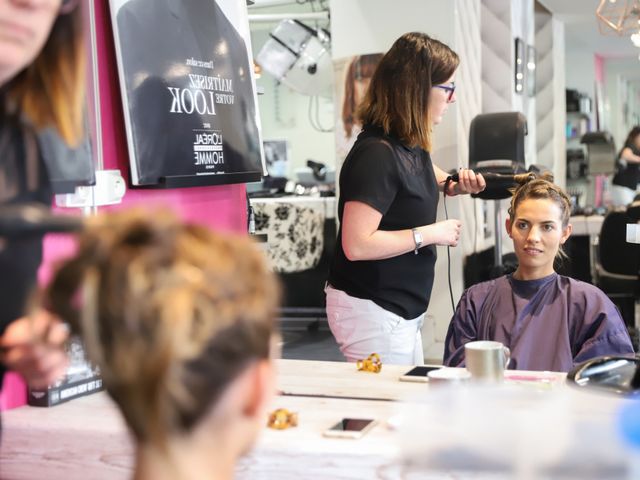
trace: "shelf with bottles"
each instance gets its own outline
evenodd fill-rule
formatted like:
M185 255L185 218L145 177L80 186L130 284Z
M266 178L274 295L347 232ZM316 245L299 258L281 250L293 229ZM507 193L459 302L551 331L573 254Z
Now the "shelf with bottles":
M592 104L591 99L587 94L574 89L566 89L566 118L565 133L567 140L579 139L586 133L591 132L592 122L590 115L592 111Z
M587 114L579 112L567 112L565 133L568 140L581 138L584 134L591 131L591 119Z

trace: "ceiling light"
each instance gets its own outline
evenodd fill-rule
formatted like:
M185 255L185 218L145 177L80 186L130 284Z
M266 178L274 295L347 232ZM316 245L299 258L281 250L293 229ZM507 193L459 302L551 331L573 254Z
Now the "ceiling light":
M640 0L623 0L619 1L601 0L596 10L596 15L598 22L598 26L601 34L615 34L621 36L631 34L637 30L640 19Z

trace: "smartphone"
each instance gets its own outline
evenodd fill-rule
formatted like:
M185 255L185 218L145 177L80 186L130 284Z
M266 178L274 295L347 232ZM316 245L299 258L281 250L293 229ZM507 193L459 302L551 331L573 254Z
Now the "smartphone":
M418 382L428 382L428 376L427 376L430 371L436 370L442 368L441 366L436 366L432 367L428 366L416 366L399 377L399 381Z
M343 418L342 420L323 432L324 436L330 437L349 438L356 439L360 438L372 428L374 427L377 422L372 419Z

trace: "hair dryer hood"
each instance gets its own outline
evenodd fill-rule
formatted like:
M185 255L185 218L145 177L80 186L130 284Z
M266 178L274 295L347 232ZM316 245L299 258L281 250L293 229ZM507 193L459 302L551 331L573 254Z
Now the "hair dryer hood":
M301 94L313 96L317 95L331 96L332 90L333 69L330 51L330 36L325 30L314 30L298 21L292 20L282 20L271 33L270 38L261 49L256 58L256 62L267 72L275 77L282 83Z

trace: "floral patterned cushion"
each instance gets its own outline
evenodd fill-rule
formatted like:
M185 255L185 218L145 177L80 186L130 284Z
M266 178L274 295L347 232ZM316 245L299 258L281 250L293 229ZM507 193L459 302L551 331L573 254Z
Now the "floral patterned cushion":
M267 234L268 247L267 256L274 271L284 273L298 272L313 268L318 264L323 250L324 211L312 205L307 206L299 203L278 202L274 203L256 203L254 205L256 228L256 234Z

